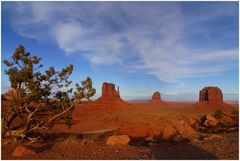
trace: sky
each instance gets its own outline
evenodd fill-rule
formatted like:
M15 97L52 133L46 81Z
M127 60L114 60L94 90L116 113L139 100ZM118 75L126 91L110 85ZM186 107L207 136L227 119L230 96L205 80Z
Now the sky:
M101 87L103 82L111 82L120 87L121 96L125 99L148 99L156 90L161 93L162 99L169 100L198 100L199 90L207 86L217 86L222 90L225 100L238 100L239 92L239 21L239 15L238 2L141 2L32 2L28 1L22 2L12 2L2 1L1 6L1 54L2 60L9 59L19 44L23 44L26 50L32 54L41 57L45 69L53 66L58 70L70 64L74 64L74 70L70 78L75 83L80 82L88 76L92 78L93 84L97 91L95 98L101 96ZM1 69L1 84L2 94L9 89L8 77L3 73L6 67L2 62Z

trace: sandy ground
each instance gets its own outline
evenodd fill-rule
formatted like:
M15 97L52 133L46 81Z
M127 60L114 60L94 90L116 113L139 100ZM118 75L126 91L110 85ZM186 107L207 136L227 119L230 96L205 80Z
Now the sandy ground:
M196 108L194 102L169 102L169 107L165 107L151 106L145 103L136 103L136 102L124 107L107 107L85 104L76 106L73 115L73 126L69 129L66 125L60 124L56 125L49 133L46 143L31 145L26 145L33 149L38 153L36 155L28 156L21 158L14 158L11 153L18 144L16 143L6 143L3 139L2 144L2 159L238 159L239 155L238 142L238 131L220 134L222 139L203 140L194 142L189 142L173 143L161 142L157 144L144 144L143 139L149 136L158 135L159 133L165 125L173 120L181 120L188 121L189 118L209 113L213 113L216 109L206 108ZM107 146L105 142L108 135L112 135L113 133L120 134L126 134L130 136L132 140L128 146ZM234 108L238 110L238 104L233 104ZM95 135L95 133L104 133L100 135Z

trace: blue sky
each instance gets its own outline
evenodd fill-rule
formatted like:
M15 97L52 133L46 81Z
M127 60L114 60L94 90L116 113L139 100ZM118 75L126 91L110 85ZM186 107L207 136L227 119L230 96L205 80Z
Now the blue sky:
M33 54L43 58L42 62L45 68L52 66L59 70L71 63L75 66L71 78L75 83L83 80L86 76L90 76L97 90L96 98L101 94L101 86L103 82L111 82L120 87L121 96L126 99L149 98L154 92L159 90L165 100L178 99L197 100L199 90L206 86L219 86L223 91L225 100L238 100L239 85L238 74L239 51L238 24L238 2L2 2L2 16L1 25L2 33L1 37L2 47L1 55L3 59L9 58L19 44L25 45L26 50ZM6 68L2 63L2 93L9 88L8 78L3 72Z

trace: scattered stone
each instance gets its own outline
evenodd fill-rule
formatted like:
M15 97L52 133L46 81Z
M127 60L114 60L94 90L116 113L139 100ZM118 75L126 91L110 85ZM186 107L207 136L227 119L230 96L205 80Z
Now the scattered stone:
M110 136L107 140L106 144L109 145L128 145L128 144L130 141L130 137L127 135L112 135L114 136Z
M16 147L12 154L14 157L23 157L27 155L34 155L37 153L35 151L28 149L25 147L21 145L20 145Z
M220 135L216 134L212 134L208 136L207 139L221 139L224 138Z

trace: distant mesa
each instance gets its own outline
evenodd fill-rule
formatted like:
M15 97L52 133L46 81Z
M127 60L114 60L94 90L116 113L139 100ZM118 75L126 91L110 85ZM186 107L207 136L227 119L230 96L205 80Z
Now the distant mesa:
M168 105L168 104L161 100L161 96L160 92L154 92L152 96L152 98L150 102L150 104L155 105Z
M227 104L223 102L223 94L220 88L213 86L207 86L209 87L204 87L204 88L200 90L199 95L199 102L196 107L201 108L201 107L205 108L220 109L230 109L234 108L232 106Z
M200 89L199 96L199 101L202 102L210 102L219 103L223 102L223 95L221 89L220 89L217 87L207 87L203 88L201 91Z
M161 94L159 92L155 92L152 97L152 100L161 100Z
M115 84L111 83L104 82L102 86L102 96L96 100L92 102L92 104L104 106L117 106L128 105L128 103L122 100L120 96L119 86L116 91L115 86Z

